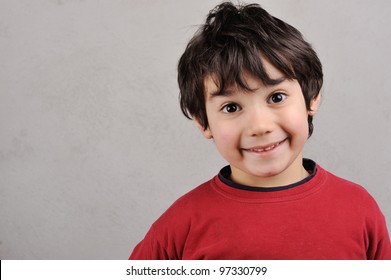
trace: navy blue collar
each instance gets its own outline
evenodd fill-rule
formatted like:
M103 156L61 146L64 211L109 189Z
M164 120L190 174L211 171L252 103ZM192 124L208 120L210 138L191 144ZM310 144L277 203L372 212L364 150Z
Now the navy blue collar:
M288 185L284 186L268 187L258 187L242 185L234 182L230 179L231 169L229 165L222 168L218 175L220 180L227 185L234 188L250 191L263 192L272 192L286 190L303 184L307 182L312 179L315 175L317 171L315 162L309 159L303 159L303 166L310 174L309 176L298 182Z

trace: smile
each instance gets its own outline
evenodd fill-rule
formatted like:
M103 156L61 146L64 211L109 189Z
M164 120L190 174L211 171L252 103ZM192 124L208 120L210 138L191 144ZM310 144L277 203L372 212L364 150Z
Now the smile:
M258 153L270 151L276 148L285 142L288 139L284 139L284 140L265 146L260 146L247 149L242 149L249 152L253 152Z

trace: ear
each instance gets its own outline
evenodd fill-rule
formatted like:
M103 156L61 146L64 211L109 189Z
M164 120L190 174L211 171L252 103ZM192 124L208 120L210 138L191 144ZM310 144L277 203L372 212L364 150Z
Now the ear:
M314 116L317 112L320 106L321 100L321 93L319 93L316 97L311 100L310 105L310 111L307 113L311 116Z
M205 129L201 123L196 119L193 120L196 122L198 128L206 139L212 139L213 137L212 133L209 127Z

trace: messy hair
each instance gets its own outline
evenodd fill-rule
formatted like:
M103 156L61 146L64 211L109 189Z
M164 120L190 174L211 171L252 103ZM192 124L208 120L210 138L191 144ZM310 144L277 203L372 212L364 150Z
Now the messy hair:
M288 79L296 79L300 85L305 99L307 110L310 110L310 102L318 96L323 82L322 65L311 45L304 40L302 34L295 28L277 18L272 16L257 4L241 5L236 6L228 1L217 6L208 14L205 24L200 27L188 44L178 63L178 81L180 92L179 96L181 109L186 117L195 119L207 130L208 122L205 103L205 78L211 76L221 92L234 85L246 90L251 90L246 83L244 73L248 72L258 78L266 85L272 85L280 82L270 78L265 70L263 59L267 60L275 67ZM308 119L310 136L313 130L312 118L309 114Z

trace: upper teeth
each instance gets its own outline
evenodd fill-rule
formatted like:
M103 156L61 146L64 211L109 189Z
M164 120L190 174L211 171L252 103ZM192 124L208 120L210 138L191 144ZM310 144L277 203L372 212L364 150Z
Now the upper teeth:
M273 149L279 145L281 143L276 143L278 144L275 144L271 146L265 147L267 148L252 149L251 150L251 151L258 152L268 151Z

